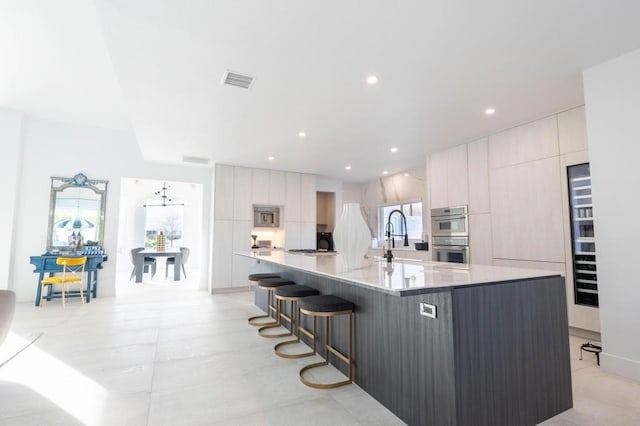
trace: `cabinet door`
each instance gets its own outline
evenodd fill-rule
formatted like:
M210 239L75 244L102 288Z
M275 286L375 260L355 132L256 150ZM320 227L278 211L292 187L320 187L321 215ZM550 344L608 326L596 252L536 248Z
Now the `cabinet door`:
M300 221L300 205L301 183L301 177L299 173L292 173L288 172L285 177L286 183L286 199L284 211L285 221Z
M234 191L234 169L232 166L220 165L216 165L215 170L215 189L214 214L214 218L218 220L233 220Z
M432 153L429 160L429 171L428 169L429 180L428 184L430 188L431 205L431 209L436 208L447 207L449 206L448 197L447 172L447 158L448 154L445 150L440 152Z
M304 248L301 245L301 222L285 222L285 249L289 250L292 249L297 249Z
M316 222L316 179L315 175L305 174L301 174L300 210L301 208L300 220L304 222Z
M263 169L253 169L252 178L253 183L252 188L252 192L253 204L269 204L269 187L270 171Z
M282 206L285 204L285 173L280 171L273 171L273 170L269 172L269 204L273 205Z
M447 150L447 178L448 200L450 206L469 205L468 184L468 172L467 149L467 145L465 144Z
M491 226L491 214L469 214L469 233L470 257L469 261L474 264L491 265L493 264L493 256Z
M231 286L232 256L233 232L233 221L229 220L214 220L214 226L213 247L212 288L226 288Z
M488 139L484 138L477 141L473 142L468 145L469 201L469 214L484 213L490 213L489 182L488 155Z
M252 220L252 169L241 167L234 167L234 201L233 206L234 214L233 219L238 220Z
M317 242L316 239L316 222L302 222L301 227L300 242L301 248L310 249L316 249Z

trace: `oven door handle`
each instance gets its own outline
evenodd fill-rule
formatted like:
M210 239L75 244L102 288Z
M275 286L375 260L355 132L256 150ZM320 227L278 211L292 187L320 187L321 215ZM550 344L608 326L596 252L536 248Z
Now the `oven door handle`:
M440 222L443 221L458 219L466 219L466 216L464 215L458 215L454 216L434 216L433 215L432 220Z
M468 246L432 246L433 250L440 250L459 251L464 251L468 250Z

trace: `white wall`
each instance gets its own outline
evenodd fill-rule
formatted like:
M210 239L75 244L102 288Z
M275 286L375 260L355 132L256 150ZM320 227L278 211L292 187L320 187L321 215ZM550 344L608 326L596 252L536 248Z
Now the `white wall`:
M637 218L640 206L638 163L640 155L640 50L584 71L584 82L593 192L593 208L596 226L597 256L603 351L600 359L602 368L640 380L640 280L637 265L640 252L637 241L640 234L640 222Z
M46 246L50 183L50 176L72 176L81 171L91 178L109 180L106 203L105 230L105 247L111 258L99 274L99 296L111 296L115 294L115 260L117 249L119 207L121 192L120 177L129 177L196 182L204 185L203 218L211 217L210 198L211 168L186 167L144 163L134 136L132 132L77 126L27 117L23 142L23 159L18 183L19 193L15 239L13 245L14 254L12 284L19 301L34 300L37 286L37 278L29 261L29 256L44 253ZM201 289L207 287L208 266L203 264ZM200 228L204 235L210 235L210 223L204 218ZM204 240L201 248L204 258L209 258L208 243Z
M6 204L0 210L0 221L3 225L4 235L0 242L0 289L6 289L15 287L10 281L12 277L14 253L12 249L12 243L15 233L16 225L16 202L18 198L18 184L20 176L20 161L22 153L22 144L24 116L19 112L4 109L0 109L0 140L2 147L2 156L0 156L0 166L6 183L3 187L4 199Z

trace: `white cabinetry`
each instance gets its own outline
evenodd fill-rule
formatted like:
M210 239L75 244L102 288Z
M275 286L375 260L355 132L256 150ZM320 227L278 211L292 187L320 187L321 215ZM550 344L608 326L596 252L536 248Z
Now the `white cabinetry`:
M274 171L269 171L268 190L269 193L268 198L268 204L273 205L281 206L285 204L285 173L280 171Z
M316 222L301 222L300 233L300 244L301 248L308 249L315 249L317 244L316 237Z
M301 249L301 222L285 222L285 248L289 250L292 249Z
M269 204L270 171L263 169L253 169L252 186L252 192L253 204Z
M231 286L232 256L233 232L233 221L229 220L214 220L213 250L212 283L212 288L226 288Z
M215 193L214 218L218 220L233 220L234 182L234 167L222 165L215 165Z
M301 210L300 219L303 222L316 222L316 176L308 174L301 174L300 212Z
M448 202L450 206L468 205L469 201L468 188L468 174L467 151L467 145L465 144L447 150L447 176Z
M288 172L285 177L286 185L286 190L285 209L284 213L286 221L300 221L301 213L301 177L299 173L294 173Z
M468 152L469 212L470 214L485 213L490 213L489 180L488 157L488 139L484 138L468 144Z
M461 145L444 151L431 154L429 163L430 191L431 203L430 208L436 208L461 205L468 205L469 199L467 157L467 145Z
M431 209L444 207L448 207L447 168L447 158L448 156L446 151L443 151L430 154L429 168L428 172L429 176L429 182L431 202L430 207Z
M236 220L252 220L252 169L241 167L235 167L234 172L234 188L233 211L233 218Z

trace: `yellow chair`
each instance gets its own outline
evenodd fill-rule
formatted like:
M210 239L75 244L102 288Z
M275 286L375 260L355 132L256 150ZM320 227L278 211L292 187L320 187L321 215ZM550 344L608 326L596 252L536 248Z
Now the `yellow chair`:
M85 303L83 290L84 284L84 272L87 256L74 258L62 257L57 258L56 262L58 265L62 265L62 275L53 276L45 278L41 281L41 297L40 306L43 306L44 296L44 290L46 285L61 285L62 299L63 308L65 305L65 293L69 285L74 284L79 285L80 295L82 303Z

